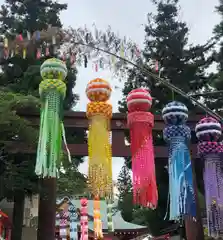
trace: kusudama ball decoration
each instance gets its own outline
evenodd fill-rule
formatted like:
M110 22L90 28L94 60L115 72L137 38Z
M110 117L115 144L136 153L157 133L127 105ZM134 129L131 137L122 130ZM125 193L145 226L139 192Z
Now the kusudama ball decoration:
M222 133L221 124L215 119L211 117L206 117L202 119L197 123L197 124L195 128L196 136L197 137L199 141L217 141L220 137Z
M137 89L135 89L130 92L129 93L127 97L127 102L128 112L132 112L141 111L146 112L150 110L152 103L152 98L149 91L145 89L139 88Z
M106 81L100 78L96 78L88 83L87 86L86 90L86 94L89 100L95 102L95 101L100 102L106 102L110 97L112 89L111 88L110 84Z
M102 115L109 119L112 117L112 105L106 102L110 97L112 89L111 88L110 84L106 81L102 79L98 78L96 78L88 83L86 89L86 94L88 98L91 102L87 104L87 117L89 118L96 115Z
M162 111L162 115L163 119L166 124L177 125L185 124L188 118L188 109L183 103L175 101L168 103L163 109Z
M184 141L188 141L191 137L191 131L189 127L185 124L188 118L188 110L186 106L182 103L180 102L174 101L169 103L163 108L162 112L162 116L164 121L167 125L164 129L163 132L163 136L165 141L168 142L172 140L172 138L177 137L182 137L183 142Z
M46 60L41 66L40 71L40 72L43 79L39 86L39 93L41 97L41 98L46 96L50 91L55 91L59 93L62 98L65 98L66 90L66 85L64 81L67 75L67 68L64 62L58 59L54 58Z

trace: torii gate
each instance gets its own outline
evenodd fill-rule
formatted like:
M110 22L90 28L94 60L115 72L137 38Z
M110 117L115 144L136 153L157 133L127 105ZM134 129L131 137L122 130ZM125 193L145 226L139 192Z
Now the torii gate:
M126 118L126 114L120 113L114 113L111 121L112 141L112 151L113 157L131 157L130 147L125 145L125 135L124 130L128 129L127 124ZM55 217L56 186L56 179L45 179L45 186L48 192L49 198L45 198L40 200L40 207L39 211L43 211L46 214L52 216L52 222ZM188 240L203 240L203 228L197 194L196 195L197 215L196 222L189 218L185 222L186 232ZM85 112L75 112L71 111L64 114L64 122L65 128L75 129L79 129L88 130L88 120ZM36 149L31 147L23 143L11 142L7 144L8 150L12 153L22 152L23 153L36 154ZM53 221L51 225L52 228L50 232L49 224L46 219L41 219L39 227L41 228L41 240L53 240L51 233L55 231L55 225ZM78 144L69 144L68 142L68 147L72 156L88 156L88 148L86 143ZM18 114L28 120L32 126L39 126L39 113L26 112L22 112ZM167 161L168 155L168 148L165 146L155 146L155 156L157 160ZM164 123L161 116L155 114L155 124L153 131L157 131L161 132L164 127ZM199 115L194 115L189 118L187 123L193 132L196 124L203 116ZM192 154L192 164L197 157L196 144L192 144L190 149ZM194 180L195 192L197 192L197 187L195 175L194 171Z

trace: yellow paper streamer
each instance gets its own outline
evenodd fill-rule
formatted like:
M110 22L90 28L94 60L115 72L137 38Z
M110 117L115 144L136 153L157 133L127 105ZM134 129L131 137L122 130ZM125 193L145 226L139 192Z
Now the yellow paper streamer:
M7 48L8 48L8 39L6 38L4 38L4 47Z
M26 59L26 49L24 47L23 52L23 59Z
M112 105L106 102L109 99L111 91L110 85L104 80L100 79L95 79L88 84L86 91L87 96L91 101L87 106L87 116L89 120L88 150L89 160L89 172L88 172L90 192L95 196L104 197L108 197L112 196L113 189L112 182L112 158L110 138L110 120L112 116Z
M94 200L94 208L93 212L94 216L94 234L96 239L103 239L102 225L100 211L100 202L98 198L98 196L96 196Z
M110 133L108 129L108 120L103 116L97 115L92 118L91 123L89 129L88 143L89 147L89 182L91 191L94 195L98 194L102 197L107 196L112 194L112 159L111 152L110 137Z

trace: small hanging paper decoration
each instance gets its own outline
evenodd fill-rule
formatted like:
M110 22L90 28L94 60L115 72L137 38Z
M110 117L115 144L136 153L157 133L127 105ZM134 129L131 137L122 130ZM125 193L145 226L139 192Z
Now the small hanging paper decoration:
M100 211L100 202L98 197L96 196L94 200L94 208L93 212L94 216L94 231L95 239L103 239L102 226Z
M80 223L81 227L81 236L80 240L88 240L88 213L87 209L88 201L86 198L82 198L84 199L81 199L81 211L80 209L81 215Z
M78 222L79 224L77 210L74 205L73 205L70 200L69 205L68 211L69 213L70 226L69 233L69 237L68 239L74 240L78 240Z
M205 192L206 206L208 226L208 235L214 238L223 237L223 175L221 163L222 161L223 145L219 138L222 134L221 125L218 121L210 117L208 117L200 120L195 129L197 138L199 139L198 148L198 153L204 162L204 173L203 173Z
M62 119L63 99L65 98L66 90L66 85L64 81L67 75L67 69L65 63L57 59L49 59L44 62L41 67L41 75L43 79L39 86L39 90L42 103L41 113L40 128L39 141L38 145L37 154L36 166L35 171L38 176L45 177L57 177L57 167L60 161L61 154L62 134Z
M68 213L67 209L64 209L61 214L60 221L59 230L59 234L61 239L67 239L67 228L69 227L68 218Z
M102 197L107 196L112 196L112 158L110 138L110 130L109 126L112 115L112 105L106 102L109 98L112 90L108 82L99 78L98 78L89 82L86 89L86 94L88 98L91 102L87 106L87 116L89 120L88 150L89 156L89 174L88 172L90 190L95 196L98 195Z
M146 112L151 108L152 102L152 98L150 94L147 90L141 88L133 90L128 94L127 98L128 116L128 125L130 129L131 143L132 161L133 183L133 191L134 203L139 204L146 207L153 208L157 206L158 197L155 172L154 155L153 143L152 138L152 129L154 125L154 116L150 112Z
M187 107L183 104L179 102L173 101L165 106L162 111L163 119L167 125L163 132L164 139L169 145L169 183L170 205L170 220L178 220L185 215L189 215L196 218L195 194L194 196L193 180L191 164L190 153L187 144L191 137L191 132L189 127L185 125L188 117L188 111Z
M113 217L112 208L112 200L111 198L107 198L106 200L107 206L107 218L108 232L112 232L114 231L113 220L112 215Z

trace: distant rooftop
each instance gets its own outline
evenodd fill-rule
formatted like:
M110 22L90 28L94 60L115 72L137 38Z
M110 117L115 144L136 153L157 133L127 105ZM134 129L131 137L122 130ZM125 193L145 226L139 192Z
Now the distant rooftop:
M139 230L140 231L145 230L146 232L147 227L131 223L124 221L121 215L120 211L116 211L118 212L114 213L113 218L114 229L117 231L124 231L122 230L131 231L135 231ZM102 226L103 230L107 231L107 206L106 201L100 201L101 218L102 222ZM93 219L93 200L88 200L88 215L92 217ZM80 200L77 200L69 199L70 203L74 205L77 209L80 209L81 205L80 204ZM61 205L64 202L65 198L61 199L58 199L57 201L57 205ZM93 230L93 222L91 219L89 222L89 229Z

